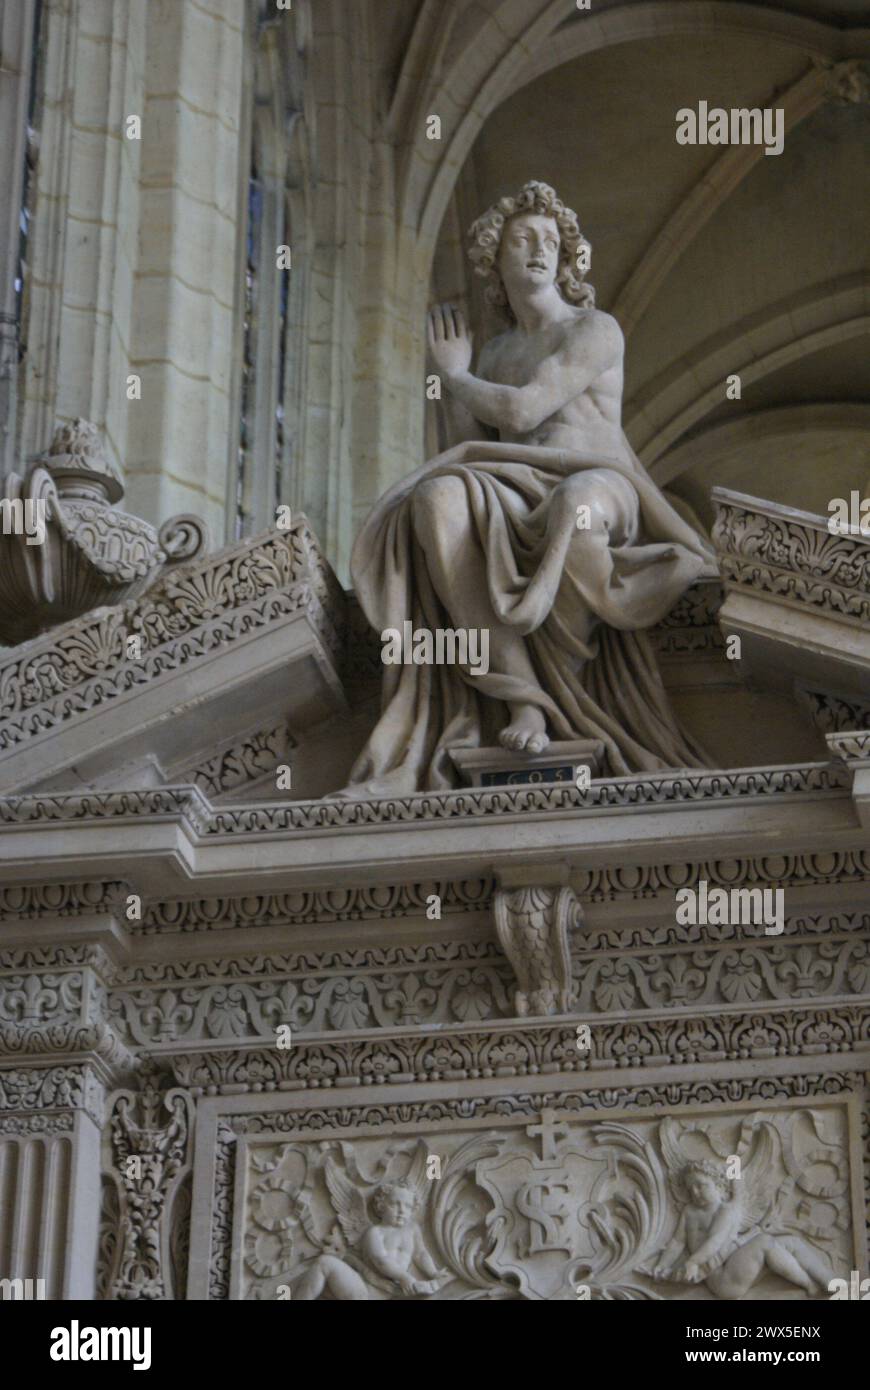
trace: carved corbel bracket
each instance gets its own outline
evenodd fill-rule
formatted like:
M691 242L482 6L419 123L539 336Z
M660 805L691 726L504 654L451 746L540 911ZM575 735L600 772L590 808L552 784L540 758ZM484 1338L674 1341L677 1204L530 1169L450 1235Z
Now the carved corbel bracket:
M499 941L514 970L519 986L514 994L517 1016L563 1014L569 1009L575 996L571 974L571 962L568 941L568 929L581 909L572 888L564 886L521 886L497 889L494 900L496 925Z

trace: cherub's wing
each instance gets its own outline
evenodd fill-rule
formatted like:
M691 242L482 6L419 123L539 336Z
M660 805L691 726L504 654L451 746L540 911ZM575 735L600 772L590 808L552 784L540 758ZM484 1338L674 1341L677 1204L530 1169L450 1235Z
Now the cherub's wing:
M659 1127L659 1142L667 1173L669 1187L673 1200L679 1204L682 1199L678 1185L678 1175L686 1163L686 1156L680 1147L680 1128L677 1121L668 1118L661 1121Z
M742 1160L742 1177L734 1183L735 1195L741 1209L740 1233L759 1225L771 1214L781 1182L778 1160L780 1140L775 1128L766 1121L753 1124L748 1134L745 1125L738 1148L738 1154Z
M419 1207L422 1208L431 1190L431 1185L426 1172L427 1160L429 1156L427 1145L423 1140L418 1140L411 1163L405 1178L405 1182L414 1189L418 1202Z
M331 1156L326 1159L324 1167L325 1178L335 1212L348 1245L355 1245L370 1225L365 1196L350 1180Z

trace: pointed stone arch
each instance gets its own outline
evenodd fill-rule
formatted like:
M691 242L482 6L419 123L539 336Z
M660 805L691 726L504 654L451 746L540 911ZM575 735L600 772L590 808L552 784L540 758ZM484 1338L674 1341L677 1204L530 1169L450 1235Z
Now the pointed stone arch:
M415 232L425 245L434 245L455 179L486 119L511 93L565 62L618 44L670 35L752 34L795 47L811 58L830 62L850 56L850 33L791 12L725 0L656 0L611 9L600 15L582 11L565 23L565 0L504 0L471 34L457 31L441 36L443 58L431 66L429 80L414 86L403 66L395 91L402 94L390 113L395 129L411 132L400 187L400 223ZM420 115L423 106L441 115L448 135L443 144L426 141ZM406 62L419 63L419 44L411 44ZM421 13L420 23L433 24L428 4ZM450 54L450 38L463 44L462 53ZM435 158L432 146L440 144Z

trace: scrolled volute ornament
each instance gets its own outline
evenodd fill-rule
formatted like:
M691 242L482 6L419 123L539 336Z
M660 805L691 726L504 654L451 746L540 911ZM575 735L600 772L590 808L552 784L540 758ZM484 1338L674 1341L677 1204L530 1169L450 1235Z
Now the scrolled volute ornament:
M172 517L161 526L158 535L158 540L167 557L167 563L174 564L189 560L208 550L210 541L207 523L195 514L180 514Z

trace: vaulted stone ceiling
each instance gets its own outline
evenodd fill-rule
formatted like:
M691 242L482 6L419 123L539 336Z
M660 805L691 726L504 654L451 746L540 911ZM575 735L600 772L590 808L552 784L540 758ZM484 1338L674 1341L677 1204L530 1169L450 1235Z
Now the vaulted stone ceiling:
M460 174L455 205L442 230L434 287L445 281L446 251L462 221L533 176L551 183L576 211L594 249L591 275L601 307L617 313L627 337L625 423L630 436L654 475L710 521L709 488L718 483L813 511L826 510L829 497L866 485L870 472L866 413L855 413L855 403L870 403L870 374L867 370L867 228L870 223L870 104L823 90L817 61L795 34L774 38L748 27L745 32L648 35L569 59L515 90L486 119ZM738 148L676 144L676 111L703 101L721 107L783 106L797 115L778 157ZM866 5L838 2L768 7L847 28L867 21ZM742 375L742 399L725 400L725 377L733 371ZM769 419L768 412L795 405L826 407L822 413L791 412ZM743 420L740 436L722 435L722 424ZM563 26L564 34L583 21L580 16ZM476 285L466 286L480 311ZM619 6L595 5L598 15Z

